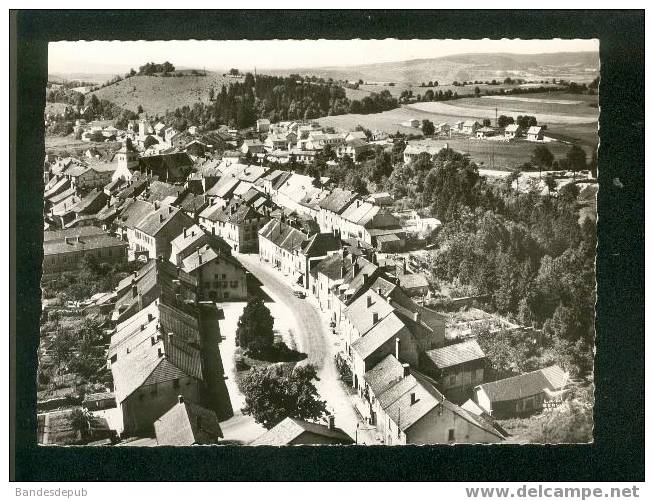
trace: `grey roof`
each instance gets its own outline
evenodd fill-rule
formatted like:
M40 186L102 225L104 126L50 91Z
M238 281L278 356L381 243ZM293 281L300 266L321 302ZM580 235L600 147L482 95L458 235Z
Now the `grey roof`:
M374 395L380 395L398 382L403 375L404 369L402 363L397 360L393 355L389 354L385 358L364 374L364 379L370 388Z
M60 238L49 238L43 242L44 255L55 255L73 252L104 248L123 247L127 247L127 242L122 241L104 232L98 233L85 234L79 232L80 228L71 228L68 233L63 234Z
M348 190L344 190L340 188L336 188L332 193L325 197L319 204L320 208L339 214L340 214L357 198L357 194Z
M400 334L403 329L409 332L402 320L394 313L390 313L379 321L363 335L351 344L351 348L364 360L375 353L379 348L387 342Z
M441 369L458 365L468 362L484 359L485 355L483 351L475 339L466 341L427 351L425 354L436 366Z
M135 228L147 235L154 236L163 228L173 220L178 218L183 220L187 226L191 226L193 222L191 218L178 208L172 206L164 205L148 215L136 224Z
M568 374L556 364L549 367L524 374L480 385L476 388L482 389L488 396L491 402L508 401L517 400L539 394L547 390L553 391L562 389L568 383Z
M110 365L114 381L114 389L118 403L122 402L140 387L170 381L189 376L198 380L202 380L202 370L201 353L198 347L185 341L183 338L192 326L183 314L171 314L177 320L185 323L184 333L176 332L176 322L167 322L163 312L178 311L157 301L127 319L116 327L108 353L109 359L116 355L116 361Z
M154 423L155 433L158 445L179 446L199 445L216 443L223 435L215 412L184 399L176 404L158 419Z
M288 417L282 421L263 435L253 441L250 445L257 446L278 446L289 445L292 441L296 439L306 432L323 436L343 444L349 444L353 443L352 438L340 428L335 428L331 431L328 426L316 423L312 423L302 420Z

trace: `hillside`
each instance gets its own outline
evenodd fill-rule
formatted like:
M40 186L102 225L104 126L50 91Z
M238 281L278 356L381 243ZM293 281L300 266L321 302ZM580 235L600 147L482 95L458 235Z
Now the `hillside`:
M209 88L213 86L216 92L220 91L221 85L241 80L237 78L224 77L219 73L207 72L206 76L201 75L195 76L187 75L180 77L137 76L126 79L93 92L100 100L105 99L110 101L121 107L136 112L140 104L145 112L150 116L163 115L168 110L172 111L186 105L191 106L198 102L209 103Z
M536 54L531 55L519 54L465 54L441 57L347 67L299 68L280 70L262 70L270 74L288 74L292 73L307 74L336 79L353 81L360 79L369 82L417 83L433 80L448 84L453 81L474 80L503 79L508 76L529 79L544 79L559 78L581 81L591 81L599 72L599 54L594 52L574 53Z

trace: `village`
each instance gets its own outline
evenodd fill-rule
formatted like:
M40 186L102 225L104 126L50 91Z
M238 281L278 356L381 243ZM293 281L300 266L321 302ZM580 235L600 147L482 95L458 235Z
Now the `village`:
M434 123L412 118L401 126L421 130L421 137L357 127L347 131L312 120L271 120L259 117L250 128L224 124L212 130L190 124L181 130L144 112L120 125L113 120L86 120L84 107L65 111L76 137L88 144L71 152L47 153L44 168L43 308L38 379L39 443L46 445L78 444L123 446L237 444L249 445L350 444L380 445L530 442L524 431L569 404L570 399L592 384L592 371L574 370L543 350L543 327L521 315L505 315L490 305L488 292L433 278L434 249L446 251L439 212L425 204L400 203L401 181L394 190L372 191L341 183L327 175L330 167L356 169L385 157L397 172L427 163L469 158L462 143L507 143L533 148L556 142L544 124L535 125L525 116ZM594 198L596 175L586 162L557 170L550 159L532 171L497 170L492 159L477 171L503 189L549 200L575 190L574 203ZM526 351L502 370L488 356L495 340L519 339ZM278 392L298 385L304 389L290 402L281 402ZM63 118L46 114L46 125Z

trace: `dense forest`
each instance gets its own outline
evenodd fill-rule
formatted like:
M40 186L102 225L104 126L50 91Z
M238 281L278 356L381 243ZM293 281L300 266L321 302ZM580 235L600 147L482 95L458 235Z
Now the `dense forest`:
M476 165L466 156L451 150L442 150L433 161L427 156L418 157L412 164L395 168L387 181L387 187L397 196L410 196L443 222L438 249L432 255L432 272L434 280L468 286L473 294L491 294L491 308L521 324L542 329L542 335L536 351L527 339L502 338L499 334L488 346L503 346L495 358L496 369L503 374L535 368L545 360L558 363L573 372L585 372L591 369L594 338L595 272L596 223L587 217L580 223L578 201L579 188L574 184L564 185L555 196L541 194L539 187L525 192L516 190L511 180L500 183L489 183L479 175Z
M235 82L221 86L220 90L209 88L210 103L195 103L193 107L185 106L177 109L165 116L163 120L180 130L192 125L197 125L207 129L215 129L218 125L225 124L241 128L253 126L258 118L268 118L272 123L284 120L307 120L323 116L356 113L364 114L381 112L398 107L398 101L387 91L372 94L360 100L348 100L343 87L333 83L293 75L286 77L259 75L255 78L252 74L248 73L242 82Z

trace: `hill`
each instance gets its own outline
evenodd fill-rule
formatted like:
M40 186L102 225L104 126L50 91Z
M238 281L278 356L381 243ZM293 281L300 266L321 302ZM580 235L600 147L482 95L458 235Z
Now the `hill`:
M224 77L219 73L207 72L206 76L202 75L189 75L190 71L184 70L184 76L175 77L145 76L136 76L128 78L93 92L100 100L105 99L121 107L136 112L140 104L145 112L151 116L162 115L184 105L191 106L198 102L209 103L209 90L212 86L219 93L221 85L241 80L238 78ZM91 96L87 94L87 100Z
M294 73L314 75L326 78L354 81L360 79L369 82L421 83L435 80L441 83L449 83L453 81L503 79L507 77L537 80L554 78L588 82L597 76L599 69L599 54L595 52L579 52L577 53L519 54L500 53L496 54L464 54L434 58L382 63L349 67L297 68L281 70L265 70L261 71L270 74L287 74Z

